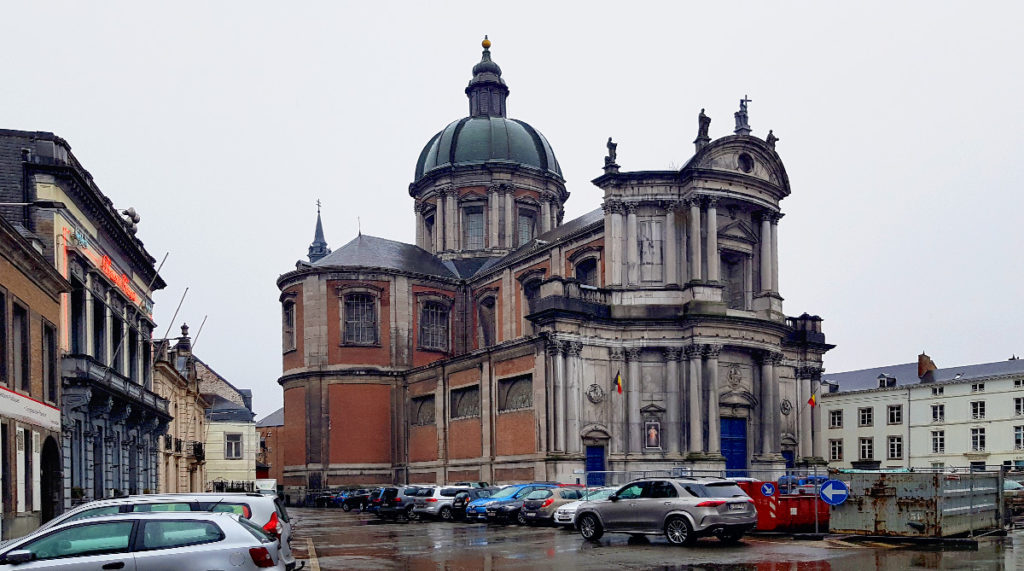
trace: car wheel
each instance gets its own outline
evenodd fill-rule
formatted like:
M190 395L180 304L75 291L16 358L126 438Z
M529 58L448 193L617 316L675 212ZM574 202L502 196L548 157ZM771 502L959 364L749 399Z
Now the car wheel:
M522 510L518 510L516 514L516 521L518 525L526 526L530 523L526 518L525 514Z
M667 521L665 528L665 535L667 540L674 545L679 545L688 546L693 544L696 539L691 526L685 517L679 516L674 516Z
M416 521L421 519L420 514L416 512L412 509L410 509L406 511L406 516L409 521Z
M453 520L453 513L451 507L445 506L440 509L439 516L441 520L449 522Z
M585 514L578 518L577 523L581 536L585 539L591 541L597 541L603 534L604 530L597 516L593 514Z
M343 503L341 507L342 507L343 511L348 512L352 509L351 505L350 505L347 503Z
M735 544L739 542L743 536L743 531L733 531L731 532L724 532L717 537L722 542L726 544Z

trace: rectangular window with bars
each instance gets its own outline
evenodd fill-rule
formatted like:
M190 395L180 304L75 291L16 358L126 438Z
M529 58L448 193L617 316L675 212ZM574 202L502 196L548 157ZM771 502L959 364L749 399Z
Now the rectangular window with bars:
M484 237L485 228L484 219L484 212L482 207L474 207L464 209L463 214L463 228L464 232L463 237L463 249L468 250L480 250L485 248Z
M449 328L448 321L449 316L447 307L438 302L427 301L423 306L420 322L419 335L421 348L444 351L448 349Z
M351 293L344 296L344 343L356 345L374 345L378 343L378 333L376 303L376 296L366 293Z
M522 246L528 243L534 238L535 230L535 218L532 213L522 211L518 214L517 227L517 235L518 239L517 246Z

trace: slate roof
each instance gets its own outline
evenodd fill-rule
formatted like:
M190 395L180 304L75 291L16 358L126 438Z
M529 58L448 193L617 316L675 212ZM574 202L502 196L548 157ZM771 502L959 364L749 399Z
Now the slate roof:
M393 269L449 278L457 278L458 274L430 253L414 245L366 235L360 235L351 241L313 264L316 267L364 267Z
M839 383L839 392L848 392L861 390L878 389L878 376L884 374L895 377L897 386L911 385L920 383L917 374L917 363L913 362L867 369L823 375L823 380ZM1024 374L1024 358L990 363L942 368L934 371L935 383L958 381L962 382L1005 375Z
M221 396L213 394L203 394L204 399L211 403L210 407L206 409L205 414L208 420L214 422L252 422L255 416L250 410Z
M283 426L284 421L283 406L255 423L257 428L264 427L279 426Z

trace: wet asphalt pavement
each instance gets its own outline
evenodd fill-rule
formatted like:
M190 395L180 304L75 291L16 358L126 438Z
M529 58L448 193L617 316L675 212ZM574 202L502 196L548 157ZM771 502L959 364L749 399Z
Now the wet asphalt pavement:
M783 536L748 536L738 545L728 546L706 537L691 548L670 546L661 536L638 541L621 534L606 534L598 544L585 541L576 533L553 528L434 522L384 523L372 515L333 509L289 508L295 524L292 545L296 557L307 560L306 570L377 570L384 569L449 570L508 569L597 570L666 569L784 571L950 569L1007 570L1024 569L1024 531L1011 532L1007 537L980 538L977 551L953 550L852 542L831 536L822 541L798 540Z

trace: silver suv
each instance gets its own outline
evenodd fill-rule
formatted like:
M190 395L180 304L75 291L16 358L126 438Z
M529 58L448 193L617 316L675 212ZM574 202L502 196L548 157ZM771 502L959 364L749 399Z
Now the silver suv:
M450 521L454 519L452 504L455 496L460 492L467 490L469 486L438 486L421 488L416 495L413 511L416 515L436 518L446 521Z
M597 540L606 532L655 535L663 534L670 543L677 545L692 545L699 537L713 535L725 543L734 543L756 526L757 514L753 501L732 481L716 478L654 478L634 481L620 488L605 501L583 503L577 510L576 525L584 539Z
M98 500L77 506L42 525L39 529L47 529L63 523L87 518L125 513L150 512L221 512L234 513L246 518L280 541L280 551L281 559L289 571L296 567L296 561L290 550L292 526L284 505L278 498L257 493L183 493L179 494L148 494Z

